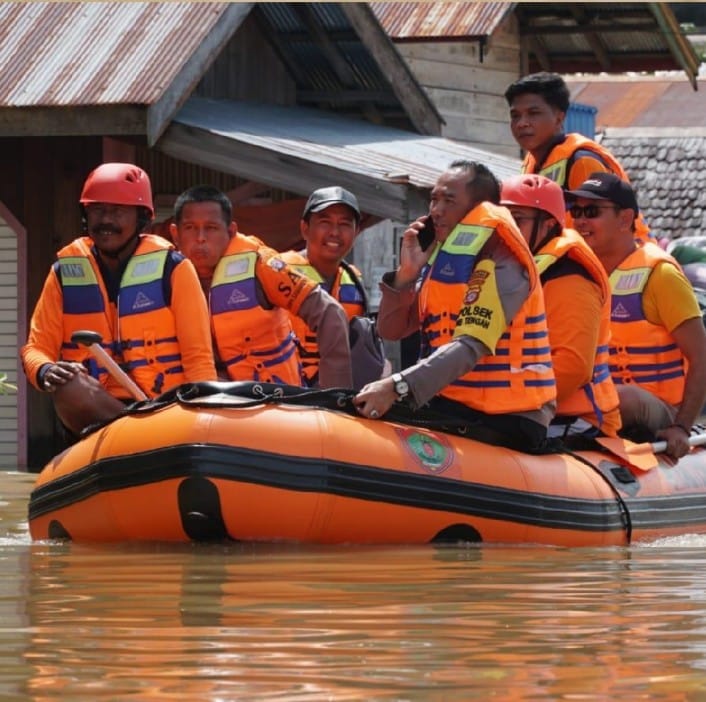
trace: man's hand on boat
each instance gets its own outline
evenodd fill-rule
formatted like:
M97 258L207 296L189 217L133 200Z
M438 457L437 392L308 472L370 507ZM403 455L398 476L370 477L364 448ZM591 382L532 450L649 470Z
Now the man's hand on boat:
M691 447L689 443L690 432L687 431L685 426L678 424L673 424L655 433L658 438L667 442L667 447L664 453L668 456L674 459L678 459L689 453Z
M387 377L368 384L363 387L353 400L357 410L362 416L373 419L377 419L385 415L398 398L394 385L394 381L391 377Z
M45 391L50 392L54 391L60 386L64 385L80 373L87 373L87 369L81 363L64 361L59 361L48 365L42 372L42 384Z

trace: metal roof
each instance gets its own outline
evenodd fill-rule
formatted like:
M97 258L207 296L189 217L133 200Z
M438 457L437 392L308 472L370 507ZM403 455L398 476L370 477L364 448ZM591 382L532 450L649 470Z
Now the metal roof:
M462 159L483 162L501 179L518 173L520 161L439 137L424 136L308 108L286 107L191 97L155 147L177 159L201 164L242 177L305 195L327 183L336 182L356 193L363 209L370 214L404 222L426 211L428 190L453 160Z
M515 4L504 2L372 2L370 6L387 33L394 39L400 41L419 39L443 39L447 40L457 37L466 39L473 37L489 36L509 13L513 10Z
M521 48L526 51L529 59L528 72L543 70L554 71L562 74L670 70L684 70L695 89L699 58L677 21L667 3L626 3L592 2L585 3L539 2L502 3L498 2L420 3L375 3L370 4L383 27L397 41L432 41L485 40L512 11L518 20Z
M521 39L526 42L530 52L529 71L550 70L562 73L616 73L665 70L684 70L695 89L698 72L699 59L694 49L682 31L667 3L621 3L599 2L577 3L523 3L516 3L515 12L520 24Z
M391 41L366 3L336 3L314 2L268 3L257 3L257 14L272 45L287 66L297 85L297 103L347 114L364 117L368 120L416 130L423 133L440 133L443 120L435 106L405 62L400 58Z
M572 79L567 81L573 100L594 106L598 111L595 119L597 130L614 127L655 127L694 128L706 126L705 112L706 104L702 89L706 86L706 78L701 78L698 82L702 90L694 91L686 80L681 76L648 77Z
M0 2L0 129L11 135L70 134L147 134L149 144L154 141L250 13L262 29L262 36L278 53L296 85L298 102L426 133L440 134L443 119L366 4L356 3L72 2ZM69 117L61 108L65 107L76 108ZM31 115L20 108L33 108Z
M17 107L135 104L150 105L159 99L203 40L215 27L228 7L228 3L76 2L0 2L0 106Z

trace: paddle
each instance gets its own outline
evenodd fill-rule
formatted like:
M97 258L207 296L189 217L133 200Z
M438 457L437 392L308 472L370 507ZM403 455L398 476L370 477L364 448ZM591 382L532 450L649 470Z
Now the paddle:
M148 400L147 396L120 367L101 346L102 338L100 334L94 331L86 330L81 330L73 333L70 340L74 343L79 344L87 347L95 358L103 365L115 380L119 383L137 400Z
M638 444L625 439L609 437L595 437L597 442L612 453L631 465L643 471L647 471L657 467L659 463L655 454L663 452L667 449L667 441L662 441L651 443L642 443ZM689 436L688 443L692 447L706 444L706 433Z

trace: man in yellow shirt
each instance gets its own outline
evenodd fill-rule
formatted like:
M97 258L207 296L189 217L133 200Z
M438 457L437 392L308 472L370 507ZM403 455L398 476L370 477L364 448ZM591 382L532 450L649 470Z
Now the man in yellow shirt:
M690 430L700 413L706 398L706 336L695 294L675 259L655 244L635 242L634 222L639 208L632 186L612 174L597 171L567 196L575 227L599 258L609 276L612 292L610 365L612 377L617 386L625 436L642 439L637 432L650 432L667 441L667 453L677 459L688 452Z

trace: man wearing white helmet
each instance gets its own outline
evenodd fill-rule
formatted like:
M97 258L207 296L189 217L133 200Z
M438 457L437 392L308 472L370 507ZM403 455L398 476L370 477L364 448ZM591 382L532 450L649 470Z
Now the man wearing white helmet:
M165 239L144 232L154 216L151 187L147 173L131 163L104 163L89 174L80 197L84 234L61 249L49 273L32 316L28 340L20 353L28 381L40 390L52 393L58 418L75 435L92 422L109 420L121 413L125 402L133 398L85 347L72 341L73 332L89 329L101 335L103 348L149 398L183 383L215 379L208 313L194 266Z

